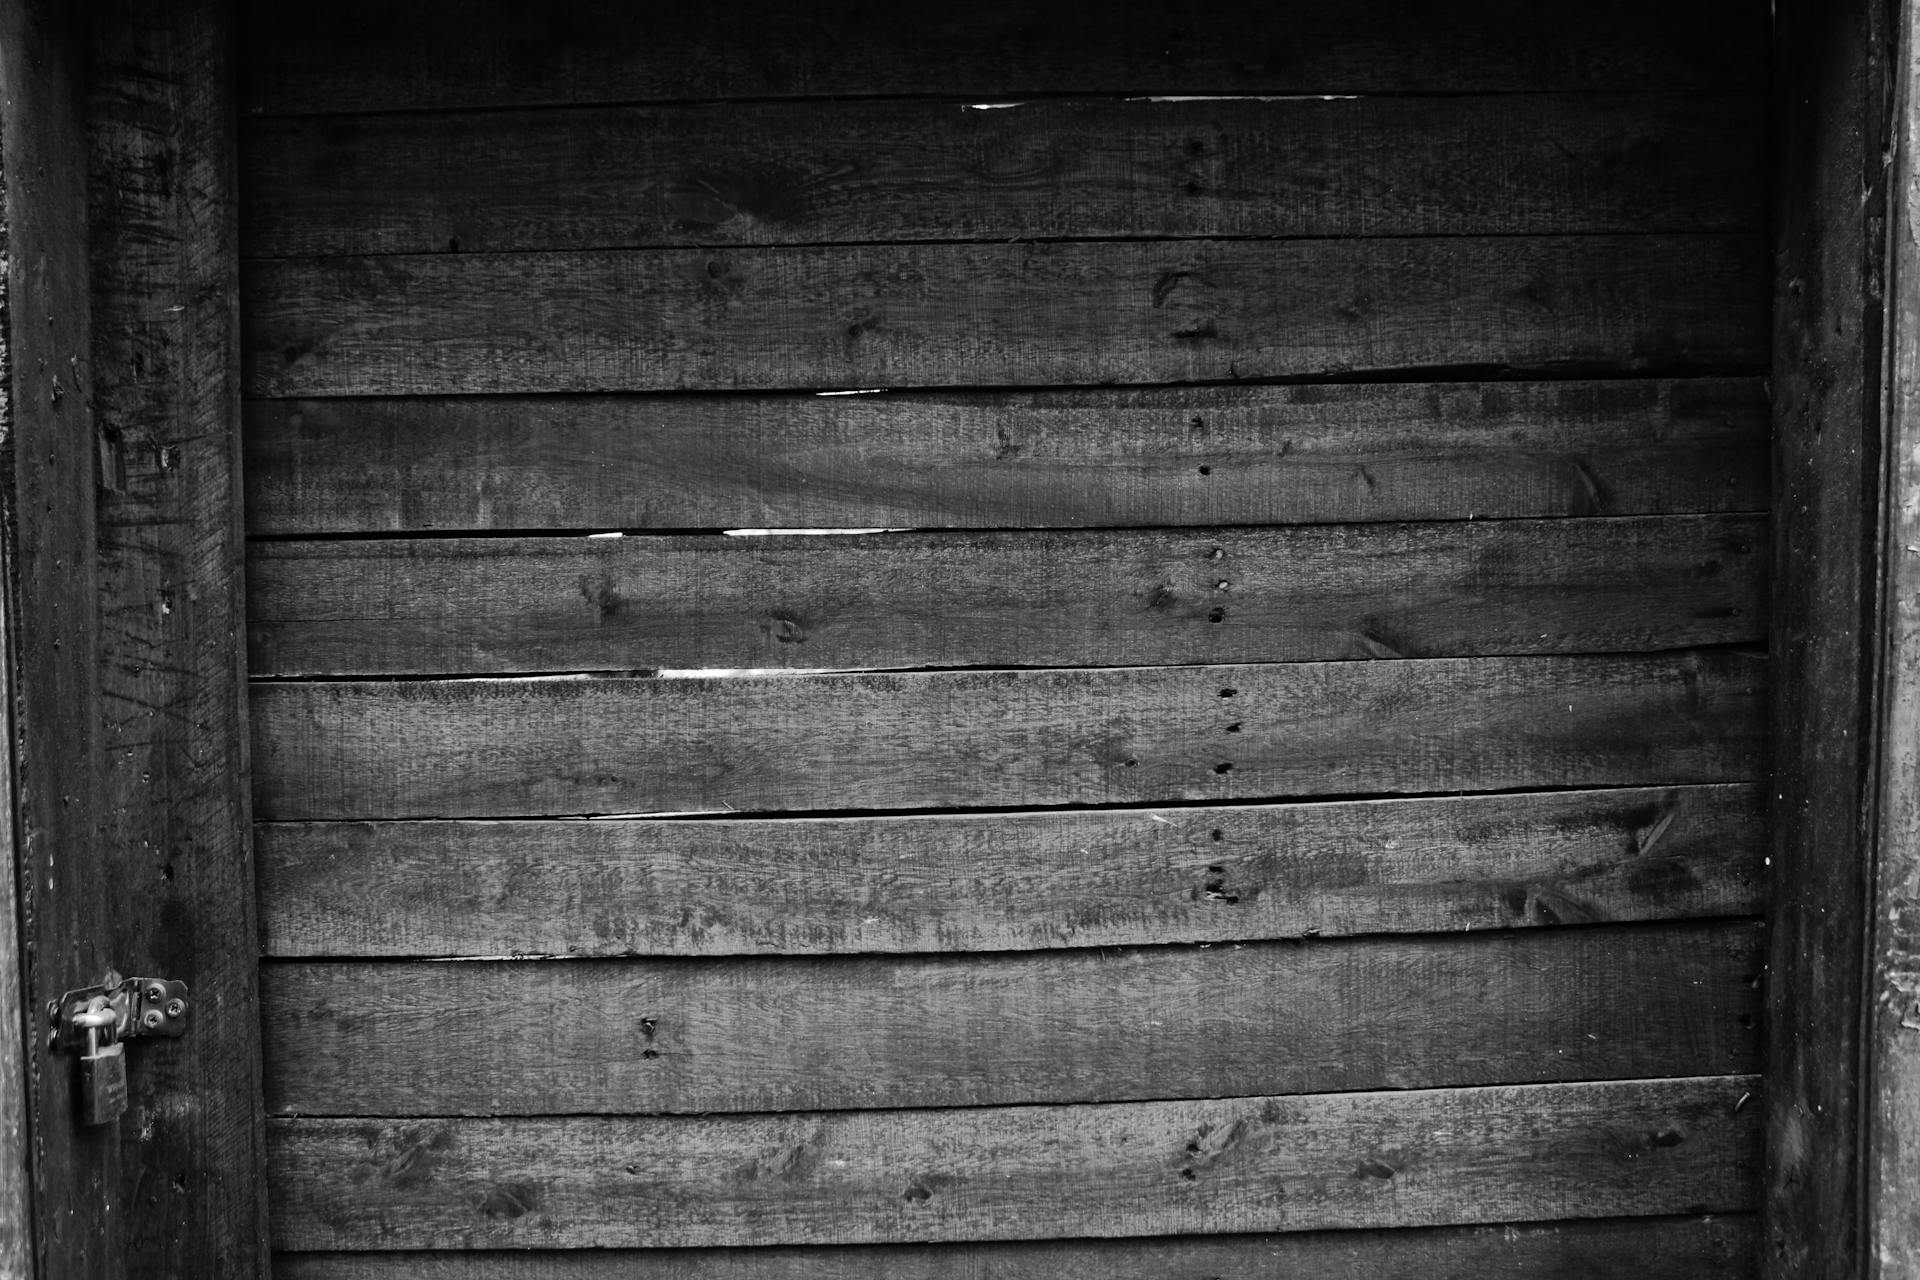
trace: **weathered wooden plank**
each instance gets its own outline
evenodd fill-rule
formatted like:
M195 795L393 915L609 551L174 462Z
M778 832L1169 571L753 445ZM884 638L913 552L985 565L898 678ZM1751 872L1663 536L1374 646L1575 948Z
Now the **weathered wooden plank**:
M1759 379L1230 387L805 397L647 396L252 401L245 408L249 532L283 534L435 529L1161 526L1762 510L1767 504L1768 403Z
M1757 775L1765 662L1753 654L1713 649L1667 655L1412 660L1248 666L677 679L582 678L351 683L259 683L253 690L256 813L263 819L540 816L598 813L1020 806L1753 780Z
M1757 1265L1760 1232L1753 1214L1558 1222L1547 1224L1145 1239L721 1249L526 1251L447 1254L404 1252L282 1254L275 1260L275 1280L1058 1280L1062 1277L1146 1280L1205 1276L1214 1280L1270 1280L1274 1277L1313 1277L1317 1280L1620 1280L1748 1280Z
M1889 76L1899 88L1893 123L1896 163L1889 191L1885 417L1882 449L1889 497L1879 533L1878 557L1885 575L1877 616L1863 628L1879 662L1872 762L1872 827L1866 837L1872 875L1865 988L1870 1000L1860 1125L1867 1166L1864 1189L1866 1275L1889 1276L1920 1272L1920 168L1920 49L1920 7L1908 0L1893 10L1892 49L1898 52Z
M447 539L257 543L248 555L248 630L251 669L257 676L540 672L650 668L862 668L1165 665L1357 658L1640 651L1764 640L1767 521L1758 515L1124 532L893 533L858 536Z
M1780 674L1771 710L1774 843L1769 987L1765 1276L1770 1280L1861 1280L1875 1273L1864 1252L1866 1150L1862 1144L1866 932L1873 917L1871 825L1876 655L1866 634L1879 607L1882 470L1882 342L1889 106L1887 7L1873 3L1801 1L1781 4L1776 43L1781 148L1774 200L1778 263L1775 333L1777 582L1771 632Z
M123 972L185 980L199 1014L188 1037L132 1050L121 1184L111 1211L122 1220L129 1277L264 1276L268 1265L256 983L257 957L244 690L237 253L232 63L233 15L222 0L116 0L91 6L88 77L94 406L104 434L99 522L101 804L92 812L114 893L80 905L113 935L112 961Z
M1766 836L1758 787L1735 785L1313 804L840 819L261 824L257 835L264 952L271 956L443 956L906 952L972 951L1473 929L1758 914Z
M101 645L95 559L96 431L88 281L85 14L57 0L25 0L0 6L0 202L5 224L0 240L0 486L9 695L11 854L20 912L20 949L0 956L0 965L19 965L25 1020L0 1031L23 1048L25 1117L4 1107L18 1127L0 1139L9 1201L30 1187L31 1213L0 1226L0 1257L33 1280L121 1280L125 1275L123 1213L113 1212L121 1171L121 1149L108 1133L75 1124L79 1091L72 1061L45 1053L41 1026L45 1004L68 989L97 981L115 960L113 934L100 909L115 891L111 861L95 831L101 796L98 660Z
M1768 258L1759 236L1731 234L1270 241L1131 241L594 251L542 254L406 255L255 261L241 272L247 393L272 396L1012 385L1217 380L1495 367L1523 370L1677 372L1758 369L1766 359Z
M1758 230L1764 226L1765 128L1761 94L1553 95L1525 97L1046 100L985 112L950 102L831 102L382 115L253 121L241 134L250 205L242 251L247 257L1020 238L1339 236Z
M1090 9L1044 10L1006 0L912 6L787 6L775 0L748 0L723 7L580 0L561 6L419 0L399 8L373 0L319 6L248 5L243 103L247 112L296 113L606 101L908 94L1018 95L1029 93L1342 93L1487 90L1642 89L1765 84L1767 9L1743 0L1709 0L1677 8L1644 0L1607 4L1452 0L1414 10L1387 0L1328 6L1235 0L1200 12L1159 0L1121 0Z
M686 1246L1091 1237L1431 1225L1745 1210L1751 1204L1760 1159L1756 1076L1082 1106L758 1116L386 1121L310 1119L269 1121L269 1174L276 1245L282 1249Z
M1084 949L946 956L479 962L288 962L261 972L267 1109L274 1114L383 1116L762 1112L1194 1098L1748 1072L1758 1068L1760 926L1742 921L1162 948Z

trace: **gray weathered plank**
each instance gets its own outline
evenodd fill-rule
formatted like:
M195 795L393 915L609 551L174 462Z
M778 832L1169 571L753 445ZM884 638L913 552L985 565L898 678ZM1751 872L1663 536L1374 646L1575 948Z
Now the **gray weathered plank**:
M1518 370L1704 372L1761 368L1766 357L1768 258L1758 235L1685 235L1262 241L1201 240L691 249L471 255L405 255L256 261L241 272L247 393L277 396L1011 385L1220 380L1494 367Z
M248 531L258 535L446 529L1175 526L1762 510L1767 504L1768 403L1759 379L1224 387L846 396L489 397L254 401L245 406Z
M1741 651L1711 650L1658 655L1405 660L1248 666L671 679L547 678L372 682L259 682L252 693L256 814L263 819L552 816L594 813L1020 806L1753 780L1758 773L1765 659Z
M444 1253L400 1252L282 1254L275 1260L275 1280L1060 1280L1064 1277L1106 1280L1273 1280L1278 1277L1324 1280L1621 1280L1749 1280L1757 1264L1760 1231L1753 1214L1575 1221L1542 1224L1147 1239L847 1246Z
M247 567L250 670L256 675L468 674L677 668L862 668L1169 665L1358 658L1640 651L1763 641L1769 537L1763 516L1720 516L1339 526L1265 530L884 533L867 536L540 538L279 542L253 545Z
M956 102L830 102L448 113L256 120L244 128L242 163L251 198L243 251L246 257L1025 238L1451 235L1756 230L1764 226L1765 128L1761 95L1654 94L1427 98L1037 101L1012 109L977 111Z
M758 1116L393 1121L292 1119L268 1122L274 1239L280 1249L629 1247L1140 1236L1395 1226L1736 1211L1751 1206L1760 1161L1756 1076L1078 1106Z
M132 1051L120 1196L107 1207L122 1223L127 1274L135 1280L185 1276L263 1277L268 1267L264 1158L244 676L236 180L233 105L234 13L224 0L114 0L90 5L89 107L94 408L103 438L98 551L101 804L91 812L114 893L81 902L98 929L112 928L111 960L122 973L162 975L187 982L199 1014L188 1037ZM67 987L96 974L63 974Z
M121 887L97 824L104 797L98 660L103 647L96 569L96 430L87 230L86 12L57 0L23 0L0 6L0 254L0 591L6 594L4 661L10 772L4 782L9 861L0 874L12 878L19 912L16 949L0 956L0 966L18 967L20 1000L10 1003L0 1087L22 1090L0 1103L0 1262L11 1274L49 1280L125 1280L125 1214L112 1211L121 1180L121 1147L99 1131L74 1124L79 1086L71 1061L43 1052L43 1008L66 990L98 979L115 960L111 921L103 916Z
M1782 151L1774 201L1778 269L1775 338L1777 563L1783 568L1769 631L1781 675L1772 700L1773 826L1766 1178L1762 1201L1768 1236L1761 1272L1769 1280L1859 1280L1872 1274L1862 1230L1869 1218L1866 1011L1880 992L1868 993L1865 965L1873 921L1873 769L1877 750L1875 622L1885 570L1882 505L1889 454L1882 421L1888 220L1886 183L1897 144L1889 132L1894 38L1884 27L1893 10L1869 0L1790 0L1779 5L1777 86Z
M380 0L308 6L251 4L245 29L243 109L255 113L300 113L612 101L942 93L985 96L1078 92L1133 94L1328 93L1494 90L1640 90L1765 84L1767 9L1743 0L1702 0L1680 7L1642 0L1595 5L1574 0L1452 0L1411 9L1395 0L1352 0L1339 6L1235 0L1196 11L1155 0L1116 0L1093 9L1055 10L1002 0L896 6L792 6L776 0L747 0L721 7L621 0L573 0L565 6L528 6L503 0L417 0L397 7Z
M1740 921L1160 948L1083 949L959 956L439 962L286 962L261 973L266 1105L270 1114L383 1116L769 1112L1193 1098L1732 1073L1758 1070L1760 926Z
M833 819L551 822L261 823L256 834L264 951L269 956L689 955L971 951L1475 929L1756 914L1762 907L1763 797L1754 785L1735 785L1310 804Z

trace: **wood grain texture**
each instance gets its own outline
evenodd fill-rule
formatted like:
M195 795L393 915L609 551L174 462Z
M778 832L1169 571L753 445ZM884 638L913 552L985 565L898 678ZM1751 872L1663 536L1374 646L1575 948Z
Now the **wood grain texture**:
M577 678L355 683L260 683L254 688L255 810L262 819L546 816L612 813L1024 806L1753 780L1758 770L1765 660L1743 652L1714 650L1627 657L1445 659L1254 666L674 679Z
M1887 483L1879 552L1884 575L1879 613L1870 632L1879 666L1872 827L1868 834L1873 872L1866 978L1869 1007L1861 1125L1867 1163L1864 1187L1866 1275L1886 1278L1920 1271L1920 167L1920 48L1920 8L1905 2L1894 11L1890 76L1899 88L1893 123L1897 159L1889 189L1885 418L1883 454Z
M1148 1239L719 1249L528 1251L445 1254L405 1252L282 1254L275 1261L275 1280L1062 1280L1306 1280L1620 1280L1747 1280L1756 1265L1760 1230L1751 1214L1470 1227Z
M1774 833L1769 1017L1764 1276L1769 1280L1860 1280L1869 1275L1861 1229L1865 1211L1861 1067L1864 1057L1866 923L1872 919L1869 776L1875 735L1873 642L1866 630L1877 611L1882 473L1881 373L1889 92L1885 6L1850 1L1781 5L1777 39L1780 146L1775 201L1779 269L1775 318L1777 571L1792 584L1776 595L1770 634L1779 675L1773 707Z
M275 1244L281 1249L610 1247L830 1243L1221 1233L1740 1211L1752 1202L1760 1155L1754 1076L1088 1106L755 1116L392 1121L305 1119L268 1122Z
M910 94L1019 95L1030 93L1343 93L1486 90L1654 89L1764 84L1766 9L1740 0L1710 0L1678 8L1643 0L1605 5L1454 0L1413 10L1389 0L1328 6L1236 0L1201 11L1166 0L1123 0L1094 9L1046 10L1005 0L912 6L821 5L799 10L775 0L750 0L720 8L613 0L576 0L562 7L433 0L396 9L377 0L311 6L245 5L243 110L272 114L647 100Z
M97 448L88 279L85 25L79 10L55 0L0 4L0 169L5 223L0 322L0 519L4 519L8 683L17 700L10 713L13 875L19 892L21 948L0 961L20 968L27 1021L5 1028L24 1048L28 1115L24 1136L33 1208L7 1252L34 1251L23 1272L37 1280L122 1280L126 1275L124 1213L113 1212L123 1162L110 1133L78 1125L78 1075L73 1060L45 1053L41 1011L66 990L99 980L118 957L101 906L115 895L112 861L95 829L101 801L98 658L102 646L95 560Z
M257 676L548 672L677 668L851 668L1168 665L1357 658L1644 651L1764 640L1768 533L1764 517L1733 516L1130 532L896 533L859 536L477 539L262 543L249 551L247 625L251 671Z
M1757 1071L1761 933L1748 921L1454 935L946 956L434 963L286 962L261 972L267 1109L273 1114L378 1116L772 1112L1197 1098Z
M261 824L257 836L264 953L271 956L719 955L741 953L945 952L1458 930L1756 914L1762 909L1763 797L1756 786L1735 785L1313 804L836 819Z
M1757 370L1766 359L1768 257L1759 236L1729 234L1271 241L1140 241L647 250L485 255L402 255L253 262L241 273L246 391L255 396L849 388L1201 381L1477 368L1632 372Z
M1757 378L1588 382L1227 387L847 396L684 396L401 398L253 401L245 407L247 518L253 535L457 529L1175 526L1763 510L1767 502L1768 402Z
M84 904L112 934L119 971L185 980L197 1012L190 1036L132 1048L120 1197L129 1277L264 1276L268 1267L256 983L257 960L244 678L238 326L231 13L220 0L114 0L91 7L89 86L94 407L105 435L99 516L101 807L92 814L111 870L112 897Z
M242 253L249 257L1026 238L1332 236L1761 230L1765 207L1764 100L1758 93L1439 98L1040 101L986 112L955 102L827 102L383 115L252 121L243 132L242 164L251 199Z

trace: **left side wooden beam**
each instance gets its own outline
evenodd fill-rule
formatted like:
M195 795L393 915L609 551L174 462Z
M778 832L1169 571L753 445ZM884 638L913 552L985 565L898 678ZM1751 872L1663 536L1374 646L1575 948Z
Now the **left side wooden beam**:
M98 511L100 823L117 962L124 972L186 980L195 1005L186 1037L131 1046L130 1109L120 1128L126 1268L129 1277L251 1277L267 1275L254 911L243 681L233 17L229 0L107 0L90 6L88 85L93 352L102 477Z

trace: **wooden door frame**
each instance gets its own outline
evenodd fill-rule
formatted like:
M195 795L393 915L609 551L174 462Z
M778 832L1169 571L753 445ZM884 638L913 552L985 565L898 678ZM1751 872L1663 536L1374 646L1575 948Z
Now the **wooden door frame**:
M233 183L232 8L216 0L101 0L91 29L62 0L0 0L0 179L7 201L0 506L5 659L0 669L0 747L13 820L0 836L19 879L1 877L0 1008L22 1035L0 1038L0 1277L107 1275L101 1260L139 1248L129 1274L266 1275L253 913L246 805ZM1773 935L1770 956L1764 1274L1774 1279L1920 1276L1920 726L1920 466L1920 23L1917 0L1787 0L1777 14ZM75 1130L65 1115L69 1073L41 1050L38 993L104 964L193 968L201 1014L175 1056L134 1063L135 1109L116 1145ZM131 707L160 708L185 728L170 735L128 732ZM9 1228L32 1198L33 1240ZM100 906L134 884L138 908ZM98 1210L110 1194L128 1205L118 1220Z

